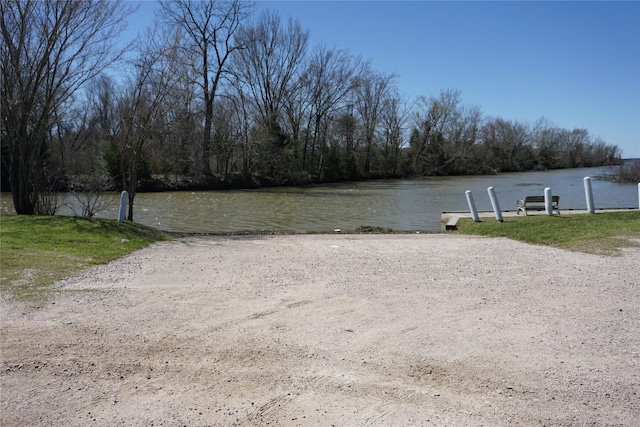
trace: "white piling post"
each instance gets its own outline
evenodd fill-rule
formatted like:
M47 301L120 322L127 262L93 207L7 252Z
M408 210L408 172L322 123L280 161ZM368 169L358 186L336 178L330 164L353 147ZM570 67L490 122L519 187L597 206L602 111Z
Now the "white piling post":
M587 209L589 213L594 214L595 210L593 198L593 194L591 182L591 178L589 177L585 177L584 179L585 197L586 197Z
M496 218L498 222L503 222L503 219L501 211L497 197L493 186L491 186L487 189L491 202Z
M480 221L472 193L469 189L465 193L469 208L473 218L474 222L480 222ZM640 184L639 187L640 189Z
M553 215L552 200L552 193L551 188L547 187L544 190L545 209L546 213L549 217Z
M128 192L126 191L122 191L121 196L119 213L118 220L120 222L124 222L126 215L126 211L128 199Z
M639 210L640 208L640 181L638 184L638 198Z

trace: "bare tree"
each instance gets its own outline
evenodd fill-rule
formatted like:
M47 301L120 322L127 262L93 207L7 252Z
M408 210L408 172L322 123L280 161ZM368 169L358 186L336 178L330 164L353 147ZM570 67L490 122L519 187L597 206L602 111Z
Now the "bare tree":
M176 32L167 46L165 60L171 60L171 79L165 82L163 89L165 90L163 112L155 125L157 129L146 148L145 158L148 162L150 170L156 177L161 174L174 185L179 187L185 183L185 178L201 172L201 145L193 142L202 140L203 129L204 125L202 119L202 101L199 90L197 94L193 84L191 67L184 59L184 50L179 48L183 34Z
M361 135L360 126L356 118L354 117L352 105L347 105L345 111L339 114L332 121L329 135L330 151L335 151L340 150L342 154L339 167L339 179L355 180L361 177L357 162L357 153L361 146Z
M210 160L210 149L214 111L214 103L224 77L228 72L227 63L232 54L244 46L235 36L243 20L248 17L252 9L252 4L241 0L175 0L177 1L162 1L162 13L166 21L175 26L184 33L182 48L184 49L184 58L192 58L192 65L197 84L202 92L204 105L204 129L201 145L201 172L205 175L211 175Z
M484 144L488 149L492 159L492 166L497 172L514 171L519 171L530 169L531 165L526 162L533 162L533 157L530 149L530 132L527 125L516 121L512 121L499 118L492 118L487 121L482 129L482 137Z
M307 154L310 147L309 160L313 165L317 148L321 153L321 158L318 164L318 171L322 171L322 154L326 146L326 131L328 127L327 119L342 106L342 102L353 87L355 72L360 63L359 59L354 58L345 51L336 49L329 49L323 43L313 50L305 75L306 91L306 96L310 105L305 141L302 158L302 169L306 168ZM317 146L321 143L321 147Z
M139 165L144 159L144 148L159 130L165 115L173 106L170 88L174 86L179 76L174 67L176 63L177 46L170 44L155 43L159 38L157 33L152 30L147 36L147 45L140 49L138 57L134 62L134 71L125 92L120 99L119 108L119 132L118 137L121 150L121 176L124 190L127 190L129 199L127 220L133 221L133 207L139 181Z
M249 181L255 159L254 158L255 145L252 136L252 131L255 127L255 119L256 115L252 111L254 108L247 94L243 90L243 83L236 77L231 84L233 92L229 98L233 104L233 110L238 128L239 160L239 167L245 181Z
M53 154L56 158L59 170L61 175L66 177L69 173L74 173L82 166L78 165L83 158L77 154L85 148L92 136L89 121L89 116L86 107L82 102L77 105L64 111L55 111L52 124L49 130Z
M367 175L371 172L371 161L373 153L374 141L376 130L379 123L384 100L388 94L393 80L395 76L393 74L387 75L374 71L367 65L361 71L355 82L355 94L356 110L361 120L364 131L365 152L364 169L364 174Z
M566 129L561 135L561 145L564 156L564 162L565 167L573 168L585 166L585 151L590 142L589 132L585 129L581 128L577 128L570 131Z
M264 12L261 16L256 25L242 29L238 37L246 47L239 54L235 63L235 71L240 77L254 99L262 120L265 124L279 120L286 98L290 91L300 85L299 76L302 67L308 40L308 31L303 31L298 21L289 20L288 26L284 28L278 15L271 12Z
M402 149L404 145L406 128L409 111L409 105L396 91L386 96L383 106L381 117L382 130L384 135L383 144L383 155L386 165L385 169L395 177L398 173Z
M449 160L447 154L445 135L451 126L451 121L457 117L460 100L460 90L441 90L439 97L419 97L417 103L418 109L414 114L414 129L410 141L410 153L414 174L437 173L445 166Z
M35 214L40 212L40 199L44 186L44 159L48 149L46 139L51 127L55 112L68 102L73 94L87 82L111 65L123 52L114 48L116 39L124 28L125 18L133 11L119 1L27 0L1 0L0 5L0 31L2 39L0 51L2 57L1 70L2 142L8 154L3 158L4 167L8 168L14 205L17 214Z
M444 147L447 151L446 156L448 160L442 173L449 174L481 173L482 168L483 156L476 157L478 153L477 144L479 141L480 132L483 122L482 113L479 107L475 106L458 106L452 115L445 129L444 133L445 137L448 142Z
M559 154L558 140L561 129L557 128L551 121L541 116L532 126L531 134L532 144L537 156L537 167L540 169L552 169L558 167L558 162L557 158Z
M213 156L215 160L215 173L223 179L221 180L227 180L232 169L235 163L235 157L236 151L240 151L242 147L242 131L243 125L239 119L239 113L235 100L230 97L225 97L218 100L215 105L214 124L214 131L212 137Z
M244 89L253 100L258 113L262 136L262 156L267 174L274 176L283 174L285 166L283 154L288 137L282 132L282 121L287 102L293 92L300 90L302 82L301 78L308 39L308 31L303 31L298 21L289 20L287 27L283 27L279 16L271 12L264 12L254 26L244 28L238 33L238 38L245 47L235 58L234 67Z

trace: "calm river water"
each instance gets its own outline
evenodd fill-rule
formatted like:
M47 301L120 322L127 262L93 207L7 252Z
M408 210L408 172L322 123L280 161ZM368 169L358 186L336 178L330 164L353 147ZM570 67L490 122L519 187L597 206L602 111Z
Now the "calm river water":
M360 226L388 227L396 230L437 232L441 231L441 213L447 211L469 211L464 191L472 190L478 210L492 210L486 187L494 186L502 211L515 210L516 200L526 195L543 195L545 187L551 187L554 195L560 195L560 209L586 209L583 177L591 175L595 208L638 208L638 184L619 184L594 178L605 173L606 168L590 168L538 172L508 173L492 176L434 177L405 180L381 180L352 183L250 190L186 192L142 193L135 196L134 217L136 222L170 231L199 232L229 232L275 230L295 232L330 231L335 229L352 230ZM110 202L108 208L96 216L117 218L119 195L110 194L102 197ZM14 213L10 193L1 193L2 215ZM61 207L58 213L62 215L74 215L68 207ZM73 203L73 197L63 195L67 203Z

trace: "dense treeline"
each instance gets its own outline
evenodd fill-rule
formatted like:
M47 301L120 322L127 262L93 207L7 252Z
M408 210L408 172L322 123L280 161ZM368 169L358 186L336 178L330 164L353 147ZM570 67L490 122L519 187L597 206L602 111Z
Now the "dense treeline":
M478 174L616 164L621 160L618 148L590 135L586 129L560 129L543 118L532 124L484 115L480 108L464 105L459 90L443 90L435 96L408 99L398 92L395 76L376 71L369 63L341 49L324 45L309 46L309 34L296 20L283 21L278 15L267 12L256 16L250 4L234 0L218 2L180 1L162 3L158 21L128 52L116 50L117 32L130 11L120 2L51 2L2 0L2 56L9 59L2 67L2 170L9 178L17 213L46 213L52 210L46 199L49 190L83 183L93 191L108 187L130 192L129 218L133 219L133 200L138 188L212 188L299 184L375 178L457 174ZM76 32L77 40L68 42L65 27ZM43 24L52 26L48 32L38 30ZM106 68L118 63L117 73Z

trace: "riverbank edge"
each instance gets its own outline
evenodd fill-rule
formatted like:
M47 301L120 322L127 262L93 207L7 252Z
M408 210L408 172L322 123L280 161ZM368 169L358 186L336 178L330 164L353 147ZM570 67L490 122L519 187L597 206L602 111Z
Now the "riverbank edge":
M397 180L426 178L439 175L406 176L371 173L365 177L358 177L352 180L318 180L310 179L288 180L281 182L276 181L268 177L257 175L246 176L242 174L234 173L226 176L212 175L173 175L153 175L147 179L141 179L136 190L139 193L152 193L176 191L200 191L241 190L265 188L292 187L304 187L318 185L373 181L383 179ZM88 175L74 175L70 176L59 176L51 182L51 190L58 192L117 192L119 187L111 182L110 178L106 176L97 177ZM624 183L640 181L640 159L621 159L619 163L588 166L592 167L611 168L601 179L609 179L615 182ZM482 176L499 175L503 173L513 173L507 171L497 172L492 174L472 175L462 174L449 176ZM3 180L0 191L5 192L11 192L8 180ZM545 171L545 169L532 169L517 172L530 172ZM584 166L580 166L566 169L579 169Z

